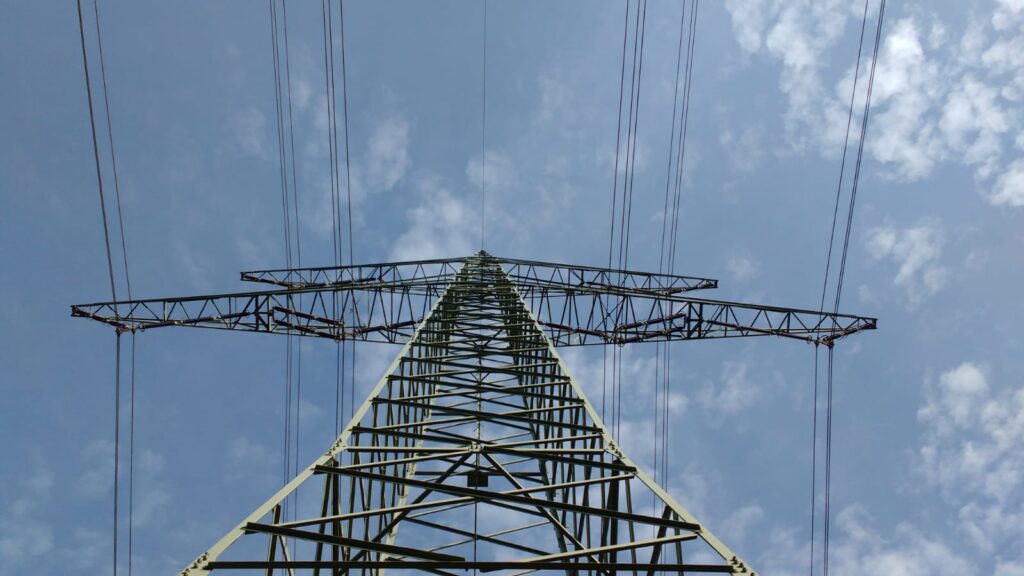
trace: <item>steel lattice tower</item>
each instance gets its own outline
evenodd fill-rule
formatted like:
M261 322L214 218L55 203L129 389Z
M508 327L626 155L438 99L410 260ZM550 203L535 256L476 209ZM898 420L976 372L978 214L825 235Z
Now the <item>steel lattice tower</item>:
M249 573L378 574L386 569L446 574L474 572L655 573L723 573L753 575L753 570L621 451L605 425L561 360L554 346L779 335L831 346L841 337L876 326L875 319L692 298L685 292L718 286L715 280L497 258L483 252L465 258L341 267L248 272L241 278L282 287L272 291L72 306L72 314L106 322L125 332L173 325L308 335L343 340L405 342L401 352L330 448L181 572L190 576L226 571ZM319 495L316 512L289 522L282 514L282 504L301 487Z

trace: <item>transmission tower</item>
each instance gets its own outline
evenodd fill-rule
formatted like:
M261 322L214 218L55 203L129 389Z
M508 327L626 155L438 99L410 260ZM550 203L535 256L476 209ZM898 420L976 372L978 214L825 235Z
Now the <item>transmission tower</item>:
M400 353L329 449L180 572L189 576L223 572L307 574L379 574L385 570L429 572L435 574L560 572L574 575L625 572L754 574L753 570L624 453L557 353L555 347L775 335L830 346L845 336L877 326L873 318L692 298L688 292L717 287L716 280L498 258L483 252L464 258L337 267L242 272L243 280L277 285L276 290L192 297L73 305L71 314L104 322L125 333L167 326L187 326L311 336L333 339L405 343ZM319 495L317 506L290 521L282 514L284 502L302 487Z

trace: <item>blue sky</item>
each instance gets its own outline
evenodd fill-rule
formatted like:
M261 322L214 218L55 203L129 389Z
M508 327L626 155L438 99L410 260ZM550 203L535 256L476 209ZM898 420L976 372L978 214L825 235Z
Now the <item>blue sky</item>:
M1024 198L1024 5L1018 0L888 3L842 309L880 318L878 331L852 337L836 350L832 567L838 574L1024 574L1024 391L1020 335ZM108 299L109 293L74 6L12 2L0 24L0 251L4 266L0 312L0 436L7 440L0 461L0 573L91 574L109 569L112 484L113 335L98 325L69 317L69 304ZM133 291L140 298L238 290L238 270L284 266L268 9L262 2L101 2L110 97ZM720 279L719 298L814 308L819 298L862 2L728 0L702 3L695 59L678 271ZM593 264L604 262L613 169L623 8L621 2L492 0L488 8L487 248L498 255ZM481 3L347 1L346 5L351 153L357 260L465 255L478 247ZM137 337L135 567L142 573L175 572L280 485L284 339L261 335L180 329L154 331ZM758 339L673 345L673 429L670 491L763 574L801 574L807 567L813 349L798 342ZM331 263L330 203L319 3L291 2L289 13L300 223L306 264ZM680 1L650 1L638 143L632 267L657 269ZM333 344L303 341L302 461L320 453L333 435ZM654 349L640 346L625 353L632 400L625 409L624 446L641 464L648 462ZM357 397L381 375L395 347L360 344ZM591 352L568 350L564 355L583 386L593 391L600 368Z

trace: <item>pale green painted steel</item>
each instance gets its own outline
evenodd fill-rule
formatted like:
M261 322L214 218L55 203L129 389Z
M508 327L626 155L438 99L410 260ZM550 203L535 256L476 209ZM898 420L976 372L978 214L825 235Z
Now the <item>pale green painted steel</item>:
M321 569L380 574L384 569L412 569L450 574L449 570L492 570L591 572L722 572L753 576L753 570L632 461L624 455L518 291L495 260L482 253L468 259L454 282L449 284L329 450L324 453L181 572L181 576L195 576L221 570ZM281 522L281 503L316 474L325 477L320 517ZM476 531L477 507L506 511L497 521L519 516L543 518L530 524ZM226 557L242 538L256 533L270 536L266 560ZM660 516L633 511L632 491L644 487L665 507ZM445 533L464 536L470 528L446 520L473 505L474 538L450 543L432 541ZM700 542L721 560L707 564L685 563L682 545ZM317 542L315 560L288 555L285 536ZM476 560L479 542L499 550L520 552L513 560ZM341 508L341 479L349 479L348 513L326 513ZM660 535L651 539L636 538L637 525L657 527ZM536 531L551 526L559 551L545 552L553 540ZM472 542L473 561L456 554ZM490 483L507 483L510 490L487 490ZM322 560L321 553L328 545L336 560ZM650 562L637 562L638 551L650 552ZM425 469L431 463L449 465L446 471ZM618 562L619 552L629 555L631 562ZM274 559L279 544L286 561ZM436 492L452 497L427 501ZM441 521L422 520L427 515L442 516ZM619 538L620 526L628 529L628 536ZM523 539L514 541L500 538L512 534ZM406 522L415 530L397 530ZM452 549L453 554L440 555L440 549ZM300 530L319 526L319 532ZM272 515L271 523L258 523Z
M209 574L203 567L206 563L217 559L221 553L245 533L245 527L248 523L256 521L265 516L277 506L300 485L312 476L316 467L330 462L345 449L345 443L351 435L353 425L361 420L369 409L371 400L384 388L390 375L394 373L403 358L416 341L421 329L429 324L425 321L417 329L415 334L403 347L391 364L385 374L378 382L347 424L330 449L297 475L270 498L257 508L209 549L197 557L190 565L180 572L181 576L197 576ZM443 301L444 295L430 309L431 316Z

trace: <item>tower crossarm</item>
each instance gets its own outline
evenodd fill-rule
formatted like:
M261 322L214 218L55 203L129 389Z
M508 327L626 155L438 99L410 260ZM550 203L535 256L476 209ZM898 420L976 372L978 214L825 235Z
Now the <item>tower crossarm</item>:
M353 282L315 288L287 288L275 290L170 298L162 298L76 305L71 308L73 316L93 319L113 326L120 332L133 332L171 326L180 326L322 337L337 340L356 340L400 343L409 338L432 304L451 281L421 277L407 280Z
M830 346L837 340L855 333L876 328L877 320L873 318L827 312L679 296L652 297L648 294L622 289L596 294L570 290L559 293L549 290L524 290L523 297L557 346L604 344L624 344L644 342L763 336L777 336Z
M493 257L495 262L503 268L510 282L520 290L575 290L598 294L611 290L625 290L632 293L664 296L717 287L717 280L706 278L584 266L497 257ZM388 264L250 271L242 273L242 280L271 283L286 287L309 288L351 284L373 278L384 280L430 278L443 274L452 279L455 270L467 258L414 261Z
M244 281L264 283L292 289L310 288L351 287L384 283L422 284L430 286L447 284L453 280L457 271L465 263L466 258L435 259L341 266L263 270L242 272L240 278Z
M106 323L125 333L169 326L182 326L312 336L332 339L401 343L412 334L433 301L455 280L455 260L420 263L355 267L339 277L336 269L247 273L289 287L280 290L72 305L72 315ZM632 277L631 285L603 283L612 279L602 273L584 276L572 270L549 269L544 277L538 276L538 268L529 263L515 264L508 265L506 275L556 346L566 346L762 336L778 336L831 346L836 340L857 332L876 328L876 319L859 316L698 298L670 292L683 287L655 278ZM298 277L324 278L327 270L333 275L323 283L299 283Z
M690 297L689 292L718 287L714 279L489 256L505 273L509 281L516 287L556 346L565 346L761 336L780 336L826 345L851 334L876 327L877 319L843 314ZM308 268L243 272L242 279L275 283L298 288L319 288L354 284L358 278L372 277L365 270L411 269L415 272L444 265L446 274L465 258L363 266ZM413 274L405 273L411 279L434 278L424 273Z

